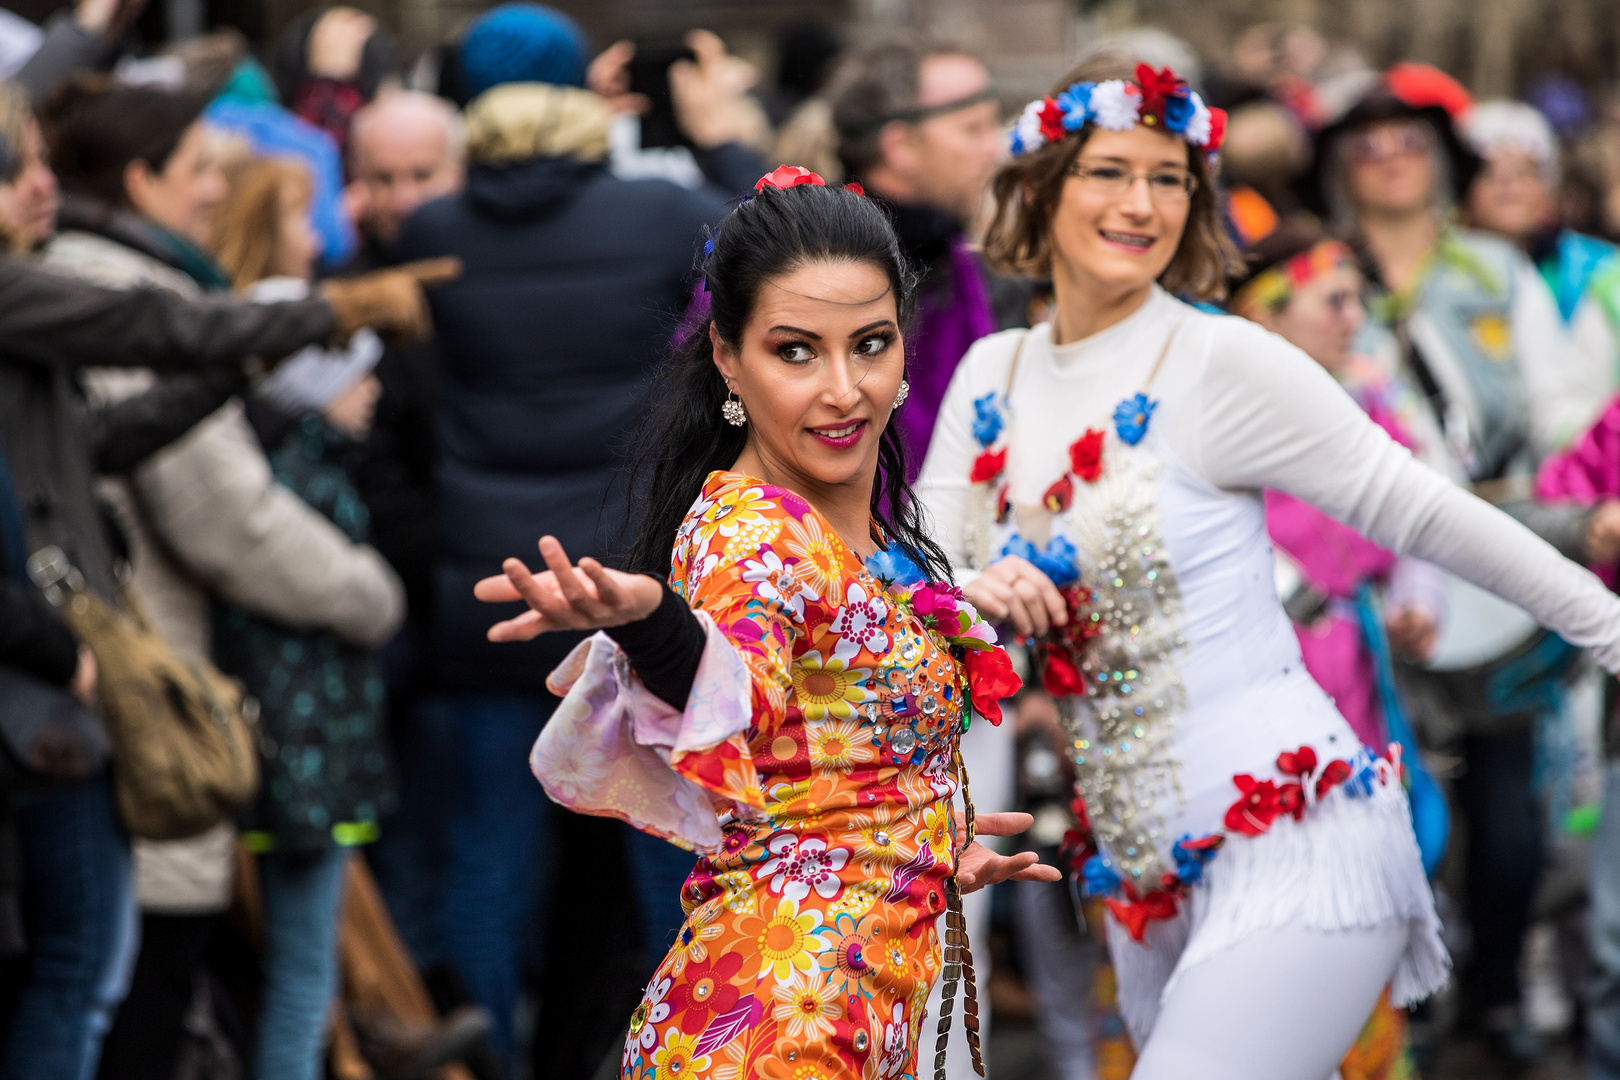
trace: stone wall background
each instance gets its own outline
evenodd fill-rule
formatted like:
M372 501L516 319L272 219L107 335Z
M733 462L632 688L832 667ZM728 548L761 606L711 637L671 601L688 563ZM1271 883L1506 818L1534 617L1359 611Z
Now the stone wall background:
M1620 0L552 0L580 20L599 45L623 37L650 40L668 38L689 27L706 26L719 32L741 53L771 71L773 30L785 23L811 15L847 27L852 43L893 31L923 30L967 41L987 55L1009 100L1024 100L1047 88L1086 41L1131 25L1155 25L1187 39L1210 64L1225 55L1241 30L1263 21L1311 25L1331 39L1352 45L1376 65L1407 58L1435 63L1459 77L1480 96L1519 92L1529 78L1546 71L1564 72L1594 90L1620 82ZM487 5L489 0L348 0L380 17L411 54L443 41ZM208 25L235 24L257 42L267 41L316 0L155 0L142 25L150 40L162 40L168 8L205 4ZM67 5L63 0L5 0L5 6L37 21Z

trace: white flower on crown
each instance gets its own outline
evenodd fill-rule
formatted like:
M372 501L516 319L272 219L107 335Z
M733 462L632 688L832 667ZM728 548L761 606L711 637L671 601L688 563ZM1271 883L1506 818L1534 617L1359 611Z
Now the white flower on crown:
M1211 112L1197 93L1193 92L1190 96L1194 111L1184 127L1183 135L1187 142L1203 148L1208 145L1212 129Z
M1047 142L1041 132L1041 120L1040 115L1044 106L1044 99L1039 99L1028 103L1014 125L1014 143L1013 152L1017 154L1031 152L1039 149Z
M1110 80L1097 84L1089 100L1093 121L1098 128L1114 131L1127 131L1138 124L1140 112L1140 91L1132 84L1119 80Z

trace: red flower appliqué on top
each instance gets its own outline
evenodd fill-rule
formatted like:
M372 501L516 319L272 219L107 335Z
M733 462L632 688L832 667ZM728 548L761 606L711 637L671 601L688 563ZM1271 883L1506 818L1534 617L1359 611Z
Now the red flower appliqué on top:
M1004 448L998 451L986 451L980 454L974 461L969 480L974 483L988 482L1001 474L1005 467L1008 451Z
M1088 483L1093 483L1100 477L1102 470L1102 455L1105 432L1095 429L1089 429L1069 447L1072 472Z

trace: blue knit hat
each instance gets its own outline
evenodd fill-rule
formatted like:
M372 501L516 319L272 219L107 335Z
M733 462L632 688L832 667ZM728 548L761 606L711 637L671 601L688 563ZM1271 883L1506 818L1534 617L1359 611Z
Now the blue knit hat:
M588 58L586 37L576 23L563 13L537 3L504 3L472 21L464 33L461 46L461 66L469 97L475 97L494 86L512 82L536 82L583 87Z

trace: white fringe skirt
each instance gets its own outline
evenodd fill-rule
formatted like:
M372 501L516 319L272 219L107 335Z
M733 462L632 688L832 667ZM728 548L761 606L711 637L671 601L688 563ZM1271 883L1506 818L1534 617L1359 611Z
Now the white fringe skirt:
M1229 836L1174 919L1149 922L1143 943L1135 941L1111 916L1107 917L1109 945L1118 981L1120 1010L1135 1043L1142 1047L1154 1025L1160 1005L1185 971L1250 937L1287 926L1322 931L1366 929L1397 921L1408 925L1408 945L1392 977L1391 998L1398 1007L1416 1003L1443 987L1449 975L1450 960L1440 939L1440 924L1414 835L1405 791L1398 783L1376 784L1368 797L1350 798L1341 787L1332 791L1298 822L1284 815L1259 837Z

